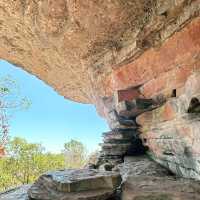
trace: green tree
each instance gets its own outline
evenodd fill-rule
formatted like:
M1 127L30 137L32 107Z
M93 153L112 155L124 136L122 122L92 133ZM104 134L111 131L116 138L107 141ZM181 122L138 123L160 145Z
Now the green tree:
M36 163L37 158L43 151L42 146L39 144L35 144L29 143L25 140L20 138L15 138L8 144L7 148L8 156L6 163L8 169L7 170L19 183L23 184L27 184L33 181L38 174L37 171L37 161ZM10 166L15 166L13 167Z
M29 143L24 139L16 137L9 142L6 147L7 156L1 159L0 160L0 190L4 190L18 185L27 184L34 182L40 175L47 171L51 170L64 169L64 154L57 154L45 153L45 149L39 144Z
M65 160L66 169L67 168L80 168L84 167L85 164L86 166L88 159L87 150L85 146L80 142L76 140L72 139L72 140L64 144Z
M0 77L0 147L4 146L6 143L8 138L9 128L9 120L11 116L12 116L14 112L20 109L26 109L30 106L30 102L27 97L22 97L19 85L17 83L13 78L9 76L4 76L6 77Z
M6 156L0 159L0 191L5 190L11 187L15 187L19 185L33 183L39 176L47 171L53 170L57 170L67 168L81 168L88 163L88 156L86 148L81 142L74 140L68 141L70 142L65 143L65 153L56 154L50 153L45 152L44 148L41 144L29 143L23 138L16 137L10 140L6 146Z

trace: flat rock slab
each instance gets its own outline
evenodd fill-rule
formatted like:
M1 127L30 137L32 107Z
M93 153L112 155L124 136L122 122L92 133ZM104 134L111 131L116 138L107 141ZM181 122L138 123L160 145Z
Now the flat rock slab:
M182 179L178 179L171 177L163 177L143 176L137 177L133 176L129 176L123 186L122 200L200 200L200 182L192 180Z
M120 170L121 174L123 178L122 189L122 194L121 199L124 200L200 200L200 182L193 180L176 178L176 177L169 173L169 171L158 164L151 160L146 156L140 156L136 157L124 157L124 163L118 166Z
M147 158L149 157L145 155L143 156L128 156L124 157L124 163L118 165L123 181L126 181L127 177L131 176L134 177L143 176L162 177L168 177L170 173L168 170L149 158Z
M41 176L33 185L28 192L30 198L37 200L94 200L104 200L110 198L114 193L116 189L121 183L121 178L119 173L113 172L101 172L97 170L89 169L83 169L81 170L65 170L59 171L49 172Z
M30 185L23 185L25 186L21 186L17 188L6 191L7 192L0 193L0 200L29 200L27 192L30 187Z

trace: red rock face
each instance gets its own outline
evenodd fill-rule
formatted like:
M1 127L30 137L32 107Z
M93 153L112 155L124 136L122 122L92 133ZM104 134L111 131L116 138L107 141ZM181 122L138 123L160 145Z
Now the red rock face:
M105 100L101 102L102 107L106 107L111 109L104 109L102 113L108 120L111 129L117 128L116 121L124 120L124 121L136 119L136 128L135 135L139 135L143 142L143 145L149 148L148 153L153 159L166 167L179 176L189 178L200 179L200 145L199 147L200 137L199 131L200 123L200 18L198 17L190 23L185 26L182 30L176 33L160 47L156 49L154 48L148 50L133 62L118 68L113 67L113 73L106 79L104 84L107 85L107 94L114 94L109 106ZM110 114L112 110L116 110L118 117L113 118Z
M162 106L152 111L144 113L137 118L137 122L142 125L141 132L142 132L141 136L145 142L145 143L149 148L149 152L152 157L157 161L168 168L173 172L178 175L183 177L200 179L200 148L199 144L200 138L199 130L200 124L200 79L200 73L197 72L189 77L184 87L183 94L178 97L173 97L167 100L167 102Z
M193 22L189 24L179 32L176 33L161 46L160 48L156 49L153 48L147 51L141 56L133 62L129 64L116 69L113 69L113 73L106 79L107 91L108 94L112 94L116 90L120 90L135 86L142 85L141 89L141 93L146 97L151 97L156 94L166 92L171 90L175 88L179 88L183 86L189 75L194 71L200 68L200 57L199 53L200 49L200 18L196 18Z
M38 1L32 0L26 1L0 0L0 58L11 62L42 79L67 98L78 102L95 104L99 113L106 118L112 131L110 135L114 138L104 139L110 143L103 145L105 157L109 154L109 158L116 159L116 151L119 156L119 161L132 148L144 150L141 146L140 134L154 158L181 176L199 178L200 170L198 162L198 130L200 125L198 120L199 82L198 76L200 68L200 0L94 0L48 0ZM131 130L133 134L131 144L126 139ZM113 136L117 132L123 136L123 140ZM136 121L142 126L138 132L139 127Z

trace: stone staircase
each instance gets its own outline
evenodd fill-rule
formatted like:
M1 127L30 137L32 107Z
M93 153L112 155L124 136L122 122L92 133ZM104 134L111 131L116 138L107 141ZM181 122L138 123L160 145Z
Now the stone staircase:
M136 122L136 117L141 114L145 112L153 109L158 107L158 102L151 99L146 99L138 98L131 101L122 101L114 104L114 106L109 107L113 109L108 112L108 124L110 125L111 131L103 133L103 143L99 145L101 145L101 150L98 165L105 163L109 163L113 165L123 162L123 158L127 155L130 156L143 155L147 149L143 144L139 136L140 135L139 126Z

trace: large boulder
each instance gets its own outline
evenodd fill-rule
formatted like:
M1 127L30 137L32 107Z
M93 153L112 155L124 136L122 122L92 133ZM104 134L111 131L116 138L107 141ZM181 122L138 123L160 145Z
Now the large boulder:
M179 179L172 175L167 169L163 168L158 164L154 162L147 157L143 156L144 157L125 157L125 161L120 167L121 172L123 177L122 194L122 200L190 200L188 199L195 200L200 200L200 182L196 181L183 179Z
M110 198L114 195L117 188L121 182L121 178L119 173L113 172L101 172L97 170L87 169L80 170L65 170L61 171L49 172L41 176L33 185L28 192L30 199L41 200L94 200L92 199L99 200L105 200Z
M22 186L5 192L0 194L0 200L114 200L116 193L117 189L121 183L121 175L117 172L111 172L101 171L90 169L81 169L79 170L65 170L50 172L42 175L32 186L28 185Z

